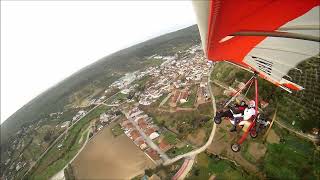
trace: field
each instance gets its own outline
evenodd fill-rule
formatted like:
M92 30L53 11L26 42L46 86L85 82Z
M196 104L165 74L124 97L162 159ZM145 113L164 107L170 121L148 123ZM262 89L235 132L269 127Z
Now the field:
M112 134L116 137L122 134L123 134L123 130L121 128L120 124L117 124L113 126L112 129Z
M212 128L206 125L211 123L209 122L210 117L206 115L202 115L198 110L188 111L167 112L165 111L157 110L157 107L153 106L149 106L149 107L144 106L140 108L154 119L152 120L157 124L161 126L163 126L177 134L179 139L185 138L186 137L190 134L194 132L197 128L202 127L208 128L209 132Z
M193 108L196 100L197 88L196 86L192 86L190 90L190 94L188 98L188 101L184 103L179 105L179 107L186 108Z
M154 168L154 164L128 137L123 134L116 137L114 137L111 131L111 128L105 128L91 140L79 155L72 164L73 173L76 179L129 179L144 173L144 169L150 168Z
M176 146L167 151L166 154L171 158L173 158L179 155L184 154L193 150L193 147L191 145L187 144L183 145L182 147L178 147Z
M65 136L58 141L47 153L33 169L29 174L29 179L48 179L56 173L60 171L74 156L82 146L84 142L83 137L86 133L82 133L89 127L89 122L93 119L97 118L103 112L107 110L107 106L100 106L88 114L82 119L74 126L68 130L67 136ZM61 148L56 147L59 145L62 145Z
M144 174L150 177L155 174L162 179L167 180L171 179L180 168L184 161L185 160L181 159L170 165L166 166L161 165L156 167L155 169L146 169ZM134 178L134 180L141 180L141 176L137 176L139 177Z
M208 179L211 177L215 177L215 179L228 179L232 180L235 179L242 179L244 180L253 179L255 178L251 177L242 170L230 162L225 160L219 159L220 158L213 156L215 155L210 155L206 153L201 153L197 155L196 163L190 173L190 176L185 179L192 180L199 180Z
M291 134L285 130L280 128L274 127L275 132L280 136L281 141L277 144L275 143L267 145L267 153L264 159L262 167L268 178L279 179L316 179L320 179L320 159L319 152L312 143L299 138Z
M86 91L92 91L91 87L104 89L127 72L132 72L146 67L160 64L161 62L157 60L148 60L147 58L155 54L166 56L172 56L179 51L185 50L195 44L200 44L200 38L197 26L195 25L190 27L174 32L163 35L122 50L105 57L88 66L83 68L55 86L46 91L35 98L18 111L1 125L1 144L7 142L8 138L13 135L23 126L27 126L42 119L48 114L53 112L62 111L64 107L79 97L83 98L87 95ZM75 92L80 92L76 98L72 98Z
M250 175L260 176L260 178L265 176L270 179L315 179L319 178L320 164L319 152L312 143L303 139L299 138L283 129L279 129L275 124L266 142L263 144L264 141L263 134L259 135L256 139L253 139L249 136L245 142L241 146L241 151L237 153L231 151L230 145L240 138L240 133L230 133L228 129L229 122L223 121L218 127L213 142L208 148L208 152L215 154L234 160Z
M198 147L202 146L205 142L207 135L206 137L206 133L204 129L205 128L198 128L195 132L189 135L188 134L187 140L192 144Z

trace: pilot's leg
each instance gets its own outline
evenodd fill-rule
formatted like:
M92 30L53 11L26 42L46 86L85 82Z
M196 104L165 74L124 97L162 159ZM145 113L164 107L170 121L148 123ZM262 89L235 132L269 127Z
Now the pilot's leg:
M230 132L232 132L236 131L237 124L239 123L240 119L241 118L236 115L234 115L234 123L231 129L230 128Z

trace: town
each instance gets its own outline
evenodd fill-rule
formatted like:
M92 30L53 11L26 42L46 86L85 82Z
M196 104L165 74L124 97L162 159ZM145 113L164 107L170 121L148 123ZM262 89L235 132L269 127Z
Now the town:
M160 126L153 122L153 118L139 108L139 106L148 106L160 100L162 100L158 108L163 109L169 108L174 109L192 108L196 105L202 104L210 101L207 84L208 72L212 64L206 61L201 50L200 45L194 45L186 51L177 53L173 56L163 56L155 54L147 58L150 60L161 60L162 63L158 66L149 67L144 70L128 73L110 85L100 97L96 97L88 100L86 105L74 109L71 114L64 112L52 112L45 118L34 124L25 127L16 134L11 140L13 144L12 148L7 151L8 157L4 162L5 170L5 177L15 178L14 174L21 176L28 173L37 161L37 157L26 158L26 153L19 153L13 149L22 149L32 142L32 139L24 139L18 137L27 137L33 127L36 130L40 130L47 141L43 142L39 139L37 151L47 153L49 149L56 148L62 152L70 130L71 129L92 113L97 113L94 120L90 119L90 125L79 135L83 136L80 140L85 139L85 133L88 133L88 138L91 138L104 128L114 121L118 121L122 131L149 157L158 164L160 164L170 157L174 157L174 154L164 154L168 151L177 148L182 147L188 151L192 150L191 145L181 142L177 144L178 139L175 134L168 129ZM51 123L55 128L47 132L46 130L49 126L44 123L52 118ZM105 96L107 93L116 89L118 91L110 97ZM66 115L70 120L64 118Z

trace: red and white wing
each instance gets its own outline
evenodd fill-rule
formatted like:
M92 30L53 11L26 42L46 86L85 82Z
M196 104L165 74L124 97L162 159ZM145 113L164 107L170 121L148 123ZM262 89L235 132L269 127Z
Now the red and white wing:
M300 90L304 88L284 78L290 69L294 68L301 62L311 57L319 55L320 47L319 38L320 40L320 7L319 9L320 1L316 0L263 0L255 1L239 0L235 1L229 0L223 0L201 1L194 0L193 2L197 17L203 48L208 59L214 61L228 61L254 71L258 72L261 77L285 89Z

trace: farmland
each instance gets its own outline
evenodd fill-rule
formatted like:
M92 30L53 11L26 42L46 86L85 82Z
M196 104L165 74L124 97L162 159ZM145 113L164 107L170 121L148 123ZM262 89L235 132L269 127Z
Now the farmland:
M154 168L155 165L153 163L128 137L123 134L116 137L112 134L112 127L106 127L90 141L87 145L75 160L72 164L73 173L76 179L129 179L144 173L144 168Z
M82 146L85 141L80 139L84 137L83 132L89 128L89 124L92 119L99 117L99 115L108 108L105 106L100 106L88 114L82 119L74 126L68 130L67 134L56 143L36 165L31 171L28 175L28 179L47 179L52 176L63 168L74 156Z

